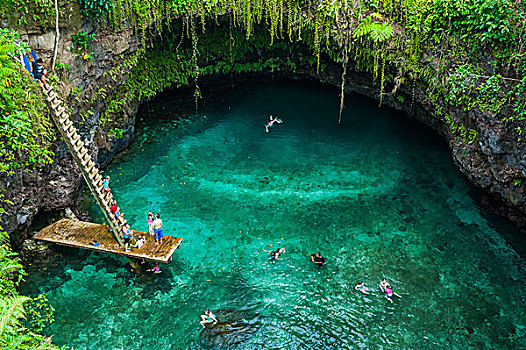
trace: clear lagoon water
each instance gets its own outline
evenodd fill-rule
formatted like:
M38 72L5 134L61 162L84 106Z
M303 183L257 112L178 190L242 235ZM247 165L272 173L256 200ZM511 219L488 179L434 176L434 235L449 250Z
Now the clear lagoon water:
M132 228L147 231L146 212L161 212L166 234L185 238L182 247L158 275L135 275L122 258L71 249L44 265L31 266L22 291L32 296L45 291L56 310L56 321L46 331L57 344L83 349L203 349L209 344L200 338L199 316L205 308L234 312L251 330L230 341L229 349L463 349L526 348L525 239L502 220L488 215L475 203L470 188L452 162L447 145L429 128L397 112L377 106L377 102L358 95L347 96L343 126L337 127L338 91L334 88L301 82L278 82L241 86L219 94L188 119L177 121L181 108L179 92L166 92L140 110L137 134L128 151L106 169L116 197ZM402 298L390 303L378 289L378 283L384 276ZM285 122L265 134L263 126L270 113L280 116ZM286 247L282 261L270 261L265 251L272 247ZM315 267L308 255L320 250L328 262L321 270ZM353 290L359 279L372 289L368 296ZM102 222L100 211L89 203L95 220Z

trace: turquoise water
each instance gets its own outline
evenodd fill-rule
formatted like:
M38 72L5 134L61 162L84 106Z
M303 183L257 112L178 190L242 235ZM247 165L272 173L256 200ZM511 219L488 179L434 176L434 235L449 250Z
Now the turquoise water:
M376 102L357 95L347 96L343 127L337 127L338 92L333 88L297 82L286 82L240 87L218 95L187 121L172 121L182 108L173 102L178 92L168 92L146 106L130 150L109 167L112 188L133 228L147 231L146 213L151 210L161 212L167 234L185 238L182 247L159 275L138 276L130 272L125 259L74 250L64 250L64 255L44 266L32 266L23 291L30 294L46 291L56 311L56 322L46 330L58 345L67 344L77 349L205 349L207 343L200 339L199 316L205 308L237 310L251 331L230 341L230 349L367 349L526 348L525 283L525 242L503 221L489 217L473 202L468 185L451 162L447 145L428 128L391 110L378 108ZM381 278L386 277L401 298L390 304L376 288ZM263 124L270 113L280 116L285 123L265 134ZM287 247L282 261L269 261L263 250L271 247ZM320 250L328 262L322 269L314 267L308 255ZM373 289L367 296L353 290L359 279ZM93 208L93 215L101 222L100 212Z

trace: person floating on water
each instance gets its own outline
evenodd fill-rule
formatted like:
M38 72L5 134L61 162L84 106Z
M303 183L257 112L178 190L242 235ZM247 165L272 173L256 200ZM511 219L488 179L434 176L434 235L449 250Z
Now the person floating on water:
M202 321L200 321L200 324L204 327L202 328L206 328L206 325L209 324L215 325L218 322L216 318L212 312L210 311L212 310L207 309L204 313L206 314L202 315L201 316Z
M265 129L268 134L269 130L269 127L271 127L275 124L274 123L282 124L283 122L282 120L276 117L273 117L273 115L270 115L269 120L270 121L266 124L265 125Z
M386 280L386 278L382 278L382 280L379 285L381 291L384 292L385 292L385 289L388 285L389 287L389 283Z
M355 285L355 290L357 290L365 294L368 294L369 288L365 286L365 284L361 281L360 280L356 286Z
M159 273L161 272L160 267L159 268L157 261L155 264L155 266L154 266L150 269L146 270L149 272Z
M268 253L271 259L280 260L284 260L278 257L287 251L284 249L286 248L278 248L274 251L262 250Z
M156 242L155 244L158 245L160 241L161 245L162 243L163 233L162 229L163 225L161 218L160 220L160 215L158 212L155 216L155 219L153 223L155 236Z
M311 254L311 260L320 268L322 267L325 262L325 260L319 251L315 254Z
M393 300L392 299L393 295L396 296L401 299L402 297L396 293L392 291L392 287L389 285L387 285L384 290L385 294L386 292L386 297L392 304Z

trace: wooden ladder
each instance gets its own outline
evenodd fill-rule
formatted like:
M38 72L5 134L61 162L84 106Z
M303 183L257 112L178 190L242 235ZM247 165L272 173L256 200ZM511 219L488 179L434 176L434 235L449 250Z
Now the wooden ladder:
M103 187L103 177L101 176L96 164L92 159L86 147L69 116L59 96L53 90L51 86L48 90L40 83L44 95L45 95L47 103L51 111L52 118L64 140L84 178L90 190L102 211L116 239L122 247L124 242L120 235L120 223L111 212L110 207L113 197L111 191L105 191Z

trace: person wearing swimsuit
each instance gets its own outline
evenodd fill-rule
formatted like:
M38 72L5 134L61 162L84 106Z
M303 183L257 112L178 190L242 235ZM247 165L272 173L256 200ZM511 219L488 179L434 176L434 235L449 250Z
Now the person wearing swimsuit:
M369 290L362 281L359 281L357 285L355 286L355 290L359 290L361 292L365 294L369 294L368 292Z
M386 281L386 278L383 278L379 285L381 291L384 292L386 287L390 284Z
M153 213L151 212L150 211L147 215L148 222L149 232L150 235L154 235L154 227L153 223L154 221L153 217Z
M161 245L163 242L162 243L163 236L163 229L162 231L163 224L161 218L160 220L160 215L158 212L155 216L155 220L153 221L154 231L156 241L155 244L158 245L160 240Z
M271 127L276 123L280 124L284 122L280 119L271 115L270 114L270 119L268 123L266 124L265 125L265 129L268 134L269 130L269 127Z
M273 251L263 250L264 251L268 253L269 253L269 257L272 259L279 260L284 260L278 257L280 256L280 255L286 252L285 248L279 248L275 250L277 251Z
M386 292L386 297L392 304L393 300L392 299L393 295L399 297L397 298L402 298L401 296L396 293L392 291L392 289L390 285L387 285L384 290L385 294Z
M202 328L206 328L206 325L209 324L215 325L218 322L215 316L214 315L209 309L205 310L205 314L201 316L202 321L200 321L200 324L204 327Z

